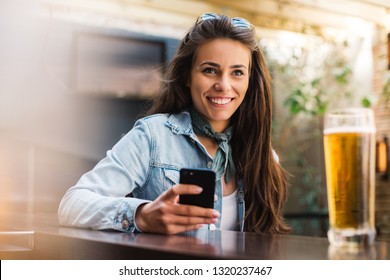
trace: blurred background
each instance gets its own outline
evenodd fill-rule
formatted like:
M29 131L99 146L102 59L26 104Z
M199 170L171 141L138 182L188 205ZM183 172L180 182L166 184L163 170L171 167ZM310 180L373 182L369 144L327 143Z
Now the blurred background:
M264 51L273 78L274 102L273 144L286 170L291 174L289 199L285 211L288 222L293 228L293 234L325 236L328 225L326 190L322 141L322 115L331 108L345 106L372 107L376 115L378 148L382 164L377 166L377 227L381 237L390 233L390 195L387 138L390 134L390 38L390 0L251 0L231 1L209 0L200 1L174 0L0 0L0 213L28 213L47 212L56 213L60 199L68 188L75 184L82 174L92 168L123 135L131 129L136 119L142 116L153 98L166 66L175 51L178 42L198 16L206 12L214 12L248 19L256 28L260 45Z

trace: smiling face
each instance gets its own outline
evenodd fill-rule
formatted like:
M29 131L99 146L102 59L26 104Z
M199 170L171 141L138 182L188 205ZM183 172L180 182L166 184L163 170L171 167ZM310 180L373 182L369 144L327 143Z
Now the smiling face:
M195 59L192 66L190 80L188 84L190 88L192 100L195 108L210 124L216 132L221 132L228 127L232 116L242 102L248 89L251 52L247 47L238 41L227 39L214 39L199 46L195 55Z

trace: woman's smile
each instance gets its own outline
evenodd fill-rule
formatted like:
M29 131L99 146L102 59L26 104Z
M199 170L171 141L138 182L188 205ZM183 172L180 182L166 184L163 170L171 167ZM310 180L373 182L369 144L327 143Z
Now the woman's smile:
M214 97L207 97L208 100L215 105L226 105L230 103L233 99L233 98Z

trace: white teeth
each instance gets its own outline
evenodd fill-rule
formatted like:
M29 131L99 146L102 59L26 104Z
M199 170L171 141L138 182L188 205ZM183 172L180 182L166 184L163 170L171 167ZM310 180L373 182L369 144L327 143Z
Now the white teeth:
M223 105L229 103L231 100L231 98L210 98L210 101L213 103L220 104L218 105Z

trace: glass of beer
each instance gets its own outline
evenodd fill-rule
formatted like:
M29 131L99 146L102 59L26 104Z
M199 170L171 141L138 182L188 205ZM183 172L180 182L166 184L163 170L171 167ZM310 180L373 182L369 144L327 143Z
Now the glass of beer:
M333 110L325 115L324 122L324 146L326 170L327 191L330 227L328 231L328 239L331 244L338 247L367 245L373 243L376 234L375 227L375 137L376 130L373 110L364 108L346 108Z

